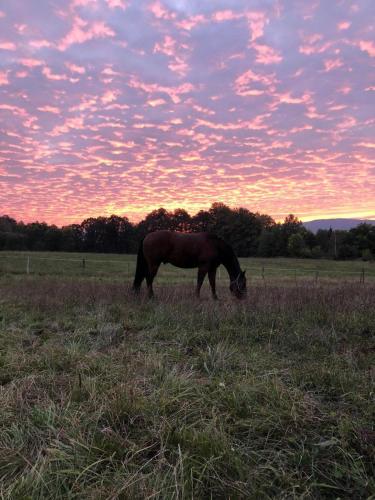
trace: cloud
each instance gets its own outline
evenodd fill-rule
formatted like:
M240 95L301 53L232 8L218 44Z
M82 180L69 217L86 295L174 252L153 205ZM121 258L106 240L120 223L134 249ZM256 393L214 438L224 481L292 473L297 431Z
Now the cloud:
M67 62L65 62L65 65L71 72L81 74L81 75L86 73L85 67L77 65L73 63Z
M68 79L67 75L63 74L59 74L55 73L47 66L46 66L42 68L42 73L47 79L57 81L62 80L66 80Z
M334 59L329 59L324 61L324 71L328 72L338 68L342 67L344 64L342 60L338 58Z
M337 24L337 29L341 31L346 30L351 26L351 22L346 21L342 21Z
M176 18L176 14L169 11L160 1L156 0L149 5L148 10L158 19L170 20Z
M282 60L282 56L278 51L271 47L266 45L258 44L255 43L251 45L256 52L256 62L260 64L266 64L264 65L273 64L279 64Z
M8 75L8 71L0 71L0 86L4 85L8 85L9 83Z
M234 84L234 88L237 94L243 96L255 96L263 94L267 90L274 90L275 80L275 75L267 75L259 73L255 73L250 69L245 72L237 77Z
M119 8L123 10L125 10L126 9L128 5L126 1L124 0L106 0L107 5L112 9Z
M37 109L42 112L46 112L56 114L60 114L61 112L61 110L57 107L50 106L48 105L44 105L46 106L38 107Z
M370 57L375 57L375 43L371 41L366 40L362 40L358 42L358 45L361 51L367 52Z
M115 37L115 33L104 21L95 21L90 23L77 16L73 19L73 25L71 29L63 39L59 42L58 46L59 50L64 51L73 44L82 44L90 40L111 37Z
M268 22L267 16L264 12L258 11L246 12L245 16L248 22L251 34L250 41L253 42L257 39L262 37L264 33L265 26Z
M3 2L0 13L0 126L3 134L0 149L0 207L18 220L44 219L58 224L77 222L89 216L116 213L136 219L156 206L183 207L194 212L218 200L234 205L243 204L252 210L260 210L278 217L298 209L298 215L320 213L373 213L374 176L373 117L374 80L370 57L375 55L371 24L372 0L362 0L348 8L346 2L336 2L334 9L320 1L296 2L291 0L202 2L183 0L57 0L33 4L25 18L15 2Z
M8 41L0 40L0 50L9 51L15 51L17 48L15 43L13 42Z
M41 60L33 58L21 58L19 61L19 63L23 66L30 68L39 67L37 66L42 66L46 63L42 60Z

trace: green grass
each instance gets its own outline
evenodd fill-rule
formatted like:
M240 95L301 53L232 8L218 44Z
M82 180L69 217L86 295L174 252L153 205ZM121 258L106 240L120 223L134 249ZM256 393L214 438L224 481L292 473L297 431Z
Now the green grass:
M285 279L279 274L276 279L251 280L248 299L237 303L229 295L223 273L218 302L211 301L207 287L200 302L193 297L193 282L179 274L161 276L156 287L157 298L149 302L143 295L137 300L129 291L129 283L108 264L96 262L101 275L64 274L51 275L4 273L0 276L0 499L116 499L157 498L161 499L366 498L375 497L375 407L374 403L375 329L375 282L360 283L340 278L315 284L310 278ZM123 265L128 256L109 256ZM90 259L105 260L91 254ZM305 261L293 261L303 267ZM334 266L348 263L329 263Z
M29 258L29 274L48 275L73 276L79 278L99 277L103 279L118 280L118 281L131 280L134 275L137 256L131 255L48 252L0 252L0 274L27 274L27 259ZM247 272L251 279L258 281L264 279L270 281L280 278L291 279L329 280L336 279L355 281L360 281L363 269L365 273L365 280L375 280L375 263L359 261L343 261L279 258L266 259L262 258L240 258L241 265ZM160 283L181 282L193 282L196 278L196 270L182 270L169 265L162 265L157 278ZM218 280L227 281L227 275L225 270L221 265L218 274Z

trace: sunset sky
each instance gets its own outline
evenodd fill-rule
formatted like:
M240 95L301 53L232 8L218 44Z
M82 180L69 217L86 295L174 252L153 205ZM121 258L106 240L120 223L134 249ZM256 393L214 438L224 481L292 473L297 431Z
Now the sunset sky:
M375 66L375 0L32 0L0 0L0 215L7 214L21 221L42 220L60 225L83 221L85 217L112 214L125 215L135 222L154 208L185 208L192 214L216 201L270 214L278 221L291 211L304 220L326 217L375 217Z

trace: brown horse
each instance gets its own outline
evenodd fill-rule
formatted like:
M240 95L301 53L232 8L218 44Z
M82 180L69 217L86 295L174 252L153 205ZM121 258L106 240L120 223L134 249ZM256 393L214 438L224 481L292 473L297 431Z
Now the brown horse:
M216 272L221 263L226 268L230 279L230 290L238 299L246 296L246 282L245 271L241 270L238 260L231 246L215 235L206 232L198 233L182 233L165 230L160 230L148 234L141 243L138 252L136 271L133 286L135 292L139 291L143 280L146 279L149 297L153 296L152 284L161 263L168 263L181 268L198 268L196 295L199 297L201 287L207 272L212 292L213 299L217 299L216 290Z

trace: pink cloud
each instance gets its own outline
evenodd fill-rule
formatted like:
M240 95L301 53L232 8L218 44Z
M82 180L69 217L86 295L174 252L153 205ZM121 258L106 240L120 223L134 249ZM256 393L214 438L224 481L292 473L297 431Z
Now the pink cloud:
M0 86L3 85L8 85L9 83L8 75L8 71L0 71Z
M237 94L243 96L255 96L263 94L265 90L256 88L251 88L251 84L254 83L260 84L269 89L273 91L275 83L275 79L274 75L264 75L256 73L251 70L249 70L237 77L234 84L234 88Z
M62 39L58 46L59 50L64 51L70 46L74 44L81 44L93 39L111 37L115 37L115 32L108 26L102 21L95 21L90 24L88 22L77 16L74 19L72 28L70 32Z
M343 21L337 24L337 29L341 31L346 30L351 26L351 22L345 21Z
M352 88L350 86L346 85L344 86L343 86L336 90L340 93L344 95L346 95L351 92Z
M190 31L196 27L200 25L208 22L208 20L205 16L201 15L197 15L186 18L180 21L176 22L177 27L187 31Z
M39 39L37 40L31 40L29 43L30 46L38 49L52 46L52 43L47 40L43 39Z
M178 52L185 49L187 47L184 45L179 45L177 48L177 43L170 35L165 35L163 41L155 44L154 49L154 53L162 53L173 60L167 65L171 71L175 72L181 76L186 76L189 67L183 56L181 56Z
M129 86L134 88L139 89L147 93L165 93L169 95L172 101L176 104L181 102L180 95L188 93L195 89L191 83L187 82L175 87L168 87L156 84L149 84L142 82L138 77L132 76L129 82Z
M230 10L223 10L225 11L220 11L216 12L212 15L212 19L215 21L219 22L231 20L235 20L244 16L241 14L236 13Z
M17 48L15 44L15 43L7 41L0 41L0 50L2 50L15 51Z
M344 120L337 125L338 128L341 129L348 129L354 127L356 124L357 126L357 120L355 117L351 116L346 116Z
M127 2L124 1L126 0L106 0L107 5L112 9L116 8L120 8L124 10L127 8Z
M59 108L47 105L45 106L39 107L37 108L39 111L52 113L55 114L60 114L61 110Z
M32 58L23 58L19 60L20 64L26 67L31 68L37 67L43 65L44 65L44 61L38 59Z
M299 52L307 55L323 53L331 47L334 42L330 41L323 43L323 35L315 33L311 35L302 35L302 40L303 44L299 48Z
M15 24L14 26L16 30L20 35L24 35L27 31L28 30L28 26L25 24Z
M273 64L277 64L282 61L282 57L278 51L271 47L267 45L263 45L254 43L250 46L255 49L256 53L256 62L260 64L266 64L264 65Z
M303 94L302 97L292 97L290 92L287 92L283 94L278 94L277 97L278 102L282 103L291 104L299 104L306 103L310 101L311 97L308 93Z
M23 117L27 117L28 115L28 114L25 109L21 108L22 107L12 105L4 104L0 104L0 109L2 109L8 111L9 111L15 114Z
M259 38L263 36L264 32L264 28L268 21L266 14L264 12L256 11L251 12L246 12L245 15L249 25L251 33L250 41L252 42Z
M68 79L66 75L64 74L57 74L53 73L51 69L47 66L46 66L42 69L42 73L47 79L52 80L58 81L59 80L66 80Z
M176 15L176 14L171 12L165 8L159 0L157 0L151 4L148 8L148 9L156 18L161 19L165 19L170 20L175 19Z
M174 61L168 64L168 68L172 71L176 73L180 76L186 76L186 73L187 75L189 69L189 65L185 62L183 58L176 56Z
M358 44L361 51L367 52L370 57L375 57L375 43L371 41L360 40Z
M337 58L335 59L329 59L324 61L324 71L327 72L331 71L338 68L342 67L344 63L343 62L341 59Z
M48 135L53 136L58 136L69 132L70 129L79 130L84 129L85 127L84 122L84 118L81 116L77 117L75 117L67 118L64 123L63 125L59 125L55 127L52 131L48 133Z
M107 90L103 95L101 98L101 102L104 104L107 104L112 102L116 100L119 94L119 91L117 91Z
M26 71L19 71L17 72L16 73L16 77L19 78L25 78L30 74Z
M163 99L156 99L152 100L148 100L147 103L149 105L152 107L154 107L162 105L166 103L167 102Z
M260 130L268 127L262 123L266 115L258 115L255 119L251 120L245 120L236 122L222 123L216 123L211 121L199 119L198 118L196 126L200 126L202 125L215 130L237 130L242 129L247 130L245 129Z
M71 7L71 8L82 7L94 6L97 4L97 0L72 0Z
M86 71L84 67L83 66L79 66L75 64L67 62L66 61L65 65L70 71L76 73L81 74L85 74Z
M112 67L105 67L107 68L103 69L101 73L108 76L116 76L121 74L117 72L112 69Z
M173 56L175 55L176 47L176 42L171 36L167 35L165 35L163 41L164 42L159 42L155 44L154 49L154 53L160 52L164 54L169 56Z

